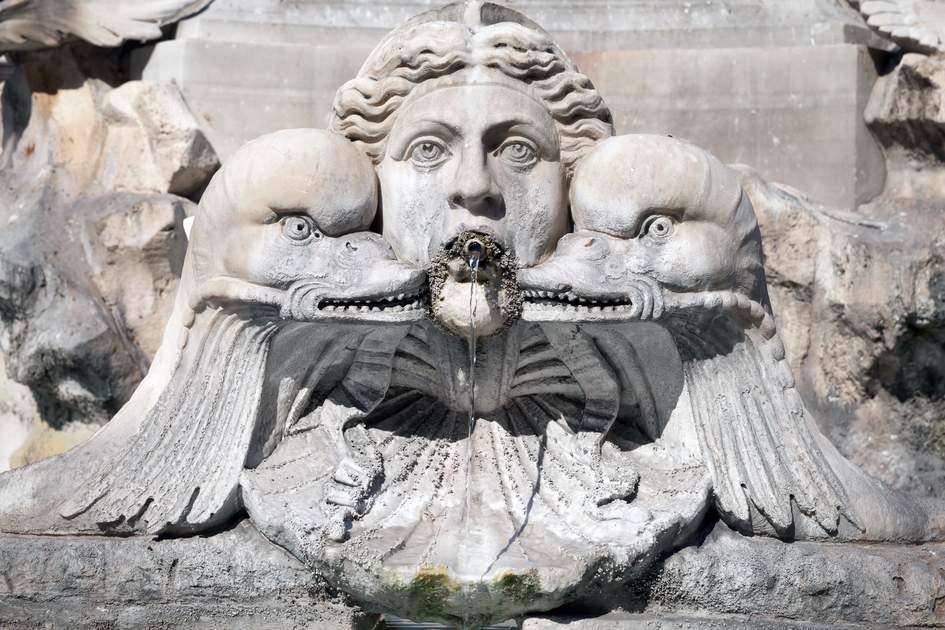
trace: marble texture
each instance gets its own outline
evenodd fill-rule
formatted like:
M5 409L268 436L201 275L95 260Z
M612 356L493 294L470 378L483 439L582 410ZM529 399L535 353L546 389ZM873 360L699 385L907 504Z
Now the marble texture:
M547 32L517 11L487 2L462 2L419 14L384 36L357 74L337 90L327 130L300 128L271 133L242 146L210 180L192 217L180 223L188 242L173 308L149 373L108 425L67 454L0 475L0 550L16 554L66 545L80 535L106 557L153 537L173 545L231 545L233 536L261 534L361 609L471 628L554 610L646 609L653 600L705 614L817 619L924 623L937 596L938 548L945 537L945 503L902 495L868 476L831 445L801 395L771 308L756 201L765 213L778 206L767 197L782 195L695 145L666 135L614 135L613 116L597 88ZM109 93L116 121L175 117L148 85L129 84ZM152 149L147 162L182 195L196 185L181 164ZM106 242L124 243L121 221L101 223ZM907 551L913 562L890 580L890 558ZM197 132L170 136L170 146L201 146ZM852 591L821 582L846 584L854 571L863 572ZM102 566L86 571L93 582L111 578ZM780 591L783 570L804 577ZM836 595L818 608L805 596ZM219 571L239 572L255 557ZM36 609L19 601L27 622ZM11 274L24 287L34 276ZM912 593L893 601L891 588Z

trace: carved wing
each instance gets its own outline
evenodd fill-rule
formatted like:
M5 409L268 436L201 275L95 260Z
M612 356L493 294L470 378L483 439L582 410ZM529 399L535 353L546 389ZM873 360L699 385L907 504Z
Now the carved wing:
M117 46L127 40L149 40L161 37L161 27L201 10L213 0L7 0L0 4L0 50L19 50L57 46L70 37L77 37L99 46Z
M706 462L712 474L717 508L728 525L745 532L755 532L773 529L781 537L793 537L795 510L812 519L828 534L836 534L841 517L857 525L848 508L850 504L843 484L817 437L818 433L794 386L793 376L783 359L783 347L778 337L756 343L752 336L720 327L711 334L681 334L677 339L682 357L696 431Z
M861 3L860 10L866 20L867 24L882 36L895 42L907 51L926 53L945 52L945 2L933 0L868 0Z
M117 532L143 530L149 533L187 532L211 525L230 516L238 504L237 492L238 480L251 445L264 383L269 341L274 329L272 324L256 324L237 315L219 312L208 316L212 319L197 356L188 366L181 368L148 413L141 427L116 459L101 463L78 494L60 507L61 516L70 519L80 518L96 523L101 530Z

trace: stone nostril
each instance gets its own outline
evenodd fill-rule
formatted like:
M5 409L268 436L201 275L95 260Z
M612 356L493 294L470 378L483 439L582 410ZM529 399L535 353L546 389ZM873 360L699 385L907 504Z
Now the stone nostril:
M449 197L449 204L453 207L463 207L464 204L462 195L458 194L454 194Z
M350 240L345 242L345 247L350 251L358 251L358 246L354 245Z

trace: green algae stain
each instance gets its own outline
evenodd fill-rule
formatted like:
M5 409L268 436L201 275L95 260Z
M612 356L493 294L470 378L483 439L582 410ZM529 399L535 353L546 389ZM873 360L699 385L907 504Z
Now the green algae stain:
M423 618L441 618L449 616L447 609L448 600L454 595L461 590L460 584L448 576L446 567L440 566L421 565L410 583L397 589L407 607Z
M466 583L449 576L447 567L439 565L422 565L407 585L388 583L392 593L400 603L399 607L408 617L417 621L437 620L454 624L459 628L470 630L483 627L501 620L506 616L501 612L508 609L511 602L513 608L541 599L540 579L536 570L530 570L523 573L507 572L489 581Z
M524 603L534 601L540 598L541 594L539 575L536 570L532 569L521 574L507 572L493 580L494 585L502 594L506 599L518 603Z

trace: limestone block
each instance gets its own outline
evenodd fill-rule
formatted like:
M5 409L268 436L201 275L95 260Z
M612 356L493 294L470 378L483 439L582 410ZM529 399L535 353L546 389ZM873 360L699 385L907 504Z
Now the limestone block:
M141 73L142 80L161 83L176 83L217 153L224 159L245 142L262 134L286 128L323 127L327 121L335 90L356 71L374 43L361 48L340 41L321 45L291 43L285 44L279 41L239 43L206 39L177 39L156 45Z
M942 399L945 298L942 283L945 272L942 254L945 218L936 202L884 197L862 208L856 216L815 205L798 192L767 183L749 170L743 170L743 183L750 195L762 228L770 294L789 361L801 376L801 389L810 405L822 408L821 427L849 457L873 475L898 488L917 493L942 493L945 452Z
M747 162L771 179L797 186L822 203L850 209L881 191L884 175L882 155L861 120L876 70L863 44L882 47L851 8L823 0L792 2L645 2L573 3L565 10L549 0L526 0L510 3L544 25L594 81L611 107L620 133L668 133L701 144L729 162ZM415 0L400 2L348 2L308 1L292 3L217 0L204 12L180 23L176 40L161 42L137 54L132 75L153 81L176 81L217 151L224 159L249 138L282 128L324 125L336 89L354 73L387 29L438 2Z
M940 544L910 549L885 545L870 546L805 543L787 544L768 539L741 537L724 528L716 527L704 543L684 548L663 562L651 581L639 588L629 588L615 604L638 613L616 612L602 616L574 616L527 620L523 627L528 630L549 630L560 628L583 630L746 628L752 630L791 628L820 630L848 623L858 628L941 626L943 611L938 600L945 591Z
M124 195L94 197L64 208L49 207L46 214L30 213L16 219L0 241L0 270L9 288L8 299L0 299L8 314L3 330L4 348L9 376L30 388L39 405L42 420L29 422L29 435L11 463L19 466L64 451L87 438L121 401L125 399L143 375L156 348L176 290L185 244L180 224L192 203L182 198L164 195ZM47 241L43 221L61 212L70 213L69 232ZM59 240L68 235L77 241ZM30 278L29 283L16 278Z
M565 616L526 620L522 626L523 630L554 630L563 628L569 630L726 630L730 629L747 630L833 630L837 625L779 619L760 619L756 617L717 615L681 615L618 613L610 613L596 618L576 618ZM856 628L866 630L881 630L889 626L870 624L857 624Z
M851 41L889 48L889 44L874 36L856 13L842 4L825 0L797 0L793 2L758 2L754 0L730 0L724 3L713 2L615 0L605 3L581 1L569 3L566 7L556 0L509 0L505 5L525 13L551 33L562 47L572 51L694 47L819 45ZM437 0L302 0L289 4L275 0L216 0L207 10L179 24L178 38L203 38L236 42L278 42L307 44L329 38L355 46L373 46L385 32L421 11L443 5Z
M198 195L219 163L176 87L133 82L111 89L102 70L110 53L66 49L19 54L16 74L3 84L4 138L0 198L0 337L9 377L29 387L39 407L40 420L27 422L28 438L19 447L12 463L23 464L63 451L86 438L124 402L143 375L157 347L176 287L186 245L180 221L192 211L193 203L171 193Z
M889 175L884 195L891 200L904 198L915 199L945 199L945 172L942 167L945 151L945 68L940 57L929 57L911 53L905 55L895 67L877 81L865 112L865 117L869 127L884 146L889 163Z
M108 308L122 325L129 339L149 358L157 352L164 324L169 316L185 254L186 240L181 229L182 219L193 211L190 203L172 197L156 196L131 196L121 205L116 204L115 211L97 220L96 228L101 240L101 246L90 261L93 282Z
M159 626L202 630L222 626L239 629L272 628L364 629L372 627L376 618L331 593L296 560L268 542L244 522L214 536L154 541L141 538L50 537L0 536L0 563L5 579L0 580L0 626L16 630L48 625L82 629L106 626L122 629ZM724 628L822 630L836 627L879 628L941 625L942 545L919 547L810 543L785 543L763 538L745 538L719 527L702 542L686 548L662 563L645 582L610 594L610 603L619 610L607 615L537 616L523 620L524 630L621 630L703 630Z
M594 81L614 113L618 133L653 133L674 135L705 147L725 161L749 164L767 178L802 189L815 201L848 210L881 192L885 169L882 154L861 118L876 73L866 48L843 44L818 47L795 47L770 50L741 48L613 51L575 54L576 61Z
M342 599L329 593L321 582L284 551L270 544L244 523L214 536L157 542L144 539L54 538L43 544L25 538L5 537L0 540L0 565L4 579L0 581L0 627L11 630L31 630L38 627L88 629L106 627L121 629L152 627L204 630L224 627L239 630L253 630L257 628L347 630L368 630L375 622Z

